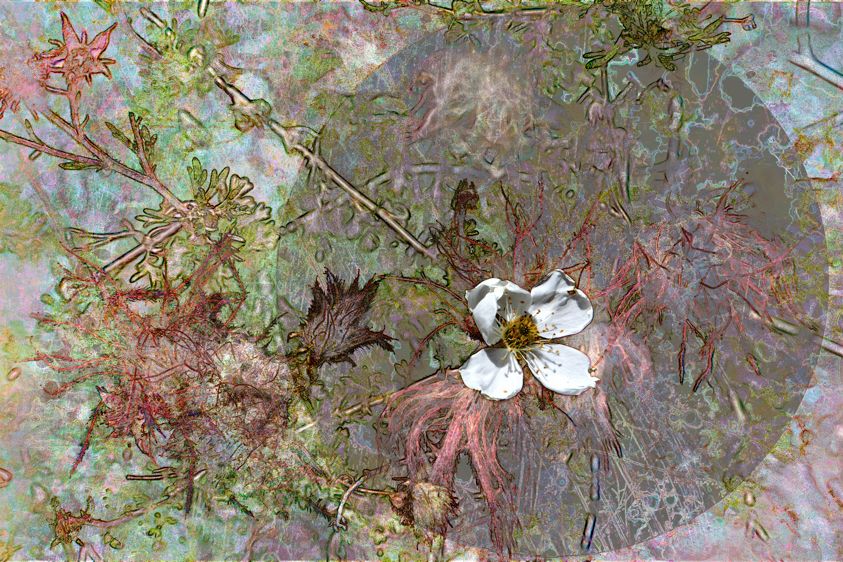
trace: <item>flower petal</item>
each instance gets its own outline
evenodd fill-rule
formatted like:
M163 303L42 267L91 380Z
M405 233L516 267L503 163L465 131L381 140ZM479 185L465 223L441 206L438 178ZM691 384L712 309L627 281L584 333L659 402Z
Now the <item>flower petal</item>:
M88 46L90 48L92 57L98 59L102 53L106 50L109 44L111 34L117 26L115 22L112 26L96 35Z
M583 330L591 321L593 317L593 309L589 299L583 292L576 288L572 279L561 270L554 270L538 285L531 290L531 304L528 312L535 318L540 335L547 338L556 338L575 334Z
M524 357L533 375L543 386L556 393L568 395L577 395L589 388L595 387L597 379L589 374L590 361L587 355L573 348L558 344L546 344L524 353Z
M513 283L495 278L491 278L484 281L466 293L466 299L476 323L484 339L488 345L493 345L500 340L500 330L496 318L499 314L506 320L510 320L527 312L531 301L530 293Z
M466 294L473 317L478 328L485 342L489 345L493 345L501 340L501 330L496 318L498 306L496 295L490 291L484 294L474 305L469 297L470 292Z
M486 397L496 400L504 400L516 395L523 387L523 372L515 358L506 348L486 348L472 355L459 370L463 383L468 387L479 391Z
M65 48L69 51L77 48L82 45L80 39L67 15L63 12L61 12L62 32Z

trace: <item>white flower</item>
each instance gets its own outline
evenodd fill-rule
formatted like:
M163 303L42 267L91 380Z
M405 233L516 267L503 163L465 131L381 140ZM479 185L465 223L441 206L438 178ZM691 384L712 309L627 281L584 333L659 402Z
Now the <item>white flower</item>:
M590 323L593 317L593 309L587 296L576 287L572 279L561 270L555 270L529 292L511 282L494 278L484 281L465 294L476 324L486 344L498 347L487 347L473 354L459 370L463 382L468 387L479 391L488 398L502 400L515 396L523 387L523 372L519 360L525 361L532 375L546 388L559 394L576 395L595 386L597 379L590 375L590 359L583 353L570 347L548 341L578 333Z

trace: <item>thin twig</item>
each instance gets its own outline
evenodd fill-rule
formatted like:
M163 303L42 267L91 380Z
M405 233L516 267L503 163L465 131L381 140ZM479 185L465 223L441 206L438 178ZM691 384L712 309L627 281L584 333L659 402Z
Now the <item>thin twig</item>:
M366 402L358 404L342 410L335 410L333 413L334 416L349 416L363 409L383 403L393 394L398 391L391 391L377 396ZM312 421L296 429L295 433L301 433L313 427L317 424L317 421Z
M130 114L129 120L137 148L137 155L144 172L151 182L155 184L154 188L159 194L164 194L165 199L179 209L183 209L183 203L173 194L169 188L160 181L155 172L154 166L149 161L148 152L140 130L140 118Z
M112 157L89 137L55 112L49 111L44 114L50 122L60 129L80 146L84 148L96 158L96 163L99 167L110 170L151 188L175 208L181 211L185 210L183 202L174 196L168 188L160 189L160 182L149 177L145 174L118 161Z
M158 246L179 232L183 226L181 222L176 221L164 228L159 229L156 233L149 237L149 242L146 244L139 244L112 261L106 265L102 270L106 273L116 273L157 246Z
M366 476L365 475L358 478L344 493L337 509L335 524L336 529L345 528L345 526L342 521L342 516L343 510L350 496L365 480Z
M827 65L818 61L812 57L798 52L791 55L790 60L791 63L811 73L842 90L843 90L843 76Z
M843 358L843 344L828 338L814 329L810 328L805 328L816 338L820 340L820 346L823 350ZM797 335L804 329L799 326L789 322L781 318L773 316L767 324L770 328L778 332L789 335Z
M255 115L255 124L268 128L279 137L287 152L300 154L309 165L319 170L325 177L351 197L354 202L362 206L383 222L416 251L432 259L436 258L436 250L426 246L404 227L400 223L391 213L363 193L319 155L306 145L296 141L290 131L279 122L267 115ZM214 84L229 97L233 106L245 112L256 107L255 100L249 97L232 83L212 65L208 65L205 70L213 80ZM146 8L142 8L141 13L148 21L164 31L175 35L175 31L153 12Z
M83 164L94 166L102 166L102 163L97 159L68 152L51 147L41 142L33 141L4 130L0 130L0 138L9 142L30 148L43 153L59 158Z
M426 278L421 277L415 278L392 274L385 274L380 277L386 280L393 280L411 284L428 286L445 292L457 301L461 303L465 302L465 299L455 292L446 286Z
M293 142L291 134L281 124L273 119L269 119L268 124L269 129L278 136L290 151L300 153L309 164L317 169L329 180L345 192L357 203L361 205L381 220L418 252L432 259L436 257L435 251L421 243L415 236L405 229L391 213L376 203L356 188L319 155L315 153L308 147L301 143Z
M789 61L793 64L803 69L808 71L840 89L843 90L843 74L838 70L819 60L813 50L811 39L811 23L810 19L811 13L811 1L807 0L804 11L805 16L804 25L806 31L801 36L797 37L797 51L791 55ZM799 6L802 2L797 1L797 25L800 25L799 18Z

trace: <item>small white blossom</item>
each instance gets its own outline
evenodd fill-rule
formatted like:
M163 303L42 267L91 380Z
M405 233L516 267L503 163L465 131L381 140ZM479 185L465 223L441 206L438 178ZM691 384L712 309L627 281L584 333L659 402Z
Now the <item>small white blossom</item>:
M515 396L523 387L523 373L520 360L526 363L532 376L546 388L559 394L576 395L595 386L597 379L591 376L589 357L576 349L549 341L579 333L590 323L593 317L593 308L587 296L576 287L572 279L561 270L554 270L529 292L511 282L494 278L484 281L465 294L468 304L480 333L488 346L472 355L459 370L462 380L467 387L477 390L490 399L503 400Z

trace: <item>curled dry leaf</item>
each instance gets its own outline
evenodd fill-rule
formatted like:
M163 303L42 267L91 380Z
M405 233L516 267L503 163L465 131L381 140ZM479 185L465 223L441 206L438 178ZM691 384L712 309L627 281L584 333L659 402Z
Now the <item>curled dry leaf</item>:
M297 334L301 342L300 352L306 356L307 365L313 377L316 369L323 364L347 362L353 364L352 356L355 351L369 347L376 346L392 352L391 337L380 331L371 330L367 326L367 316L378 287L378 281L371 279L364 284L360 284L359 275L347 285L337 276L326 268L326 282L324 290L317 281L312 288L313 297L305 320Z

